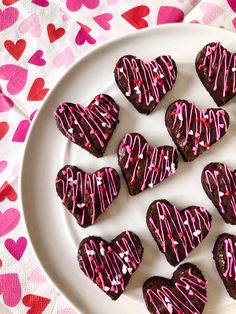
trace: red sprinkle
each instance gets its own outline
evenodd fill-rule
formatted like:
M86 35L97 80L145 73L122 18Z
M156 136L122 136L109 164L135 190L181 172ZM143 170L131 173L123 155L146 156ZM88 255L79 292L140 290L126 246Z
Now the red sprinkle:
M75 112L75 108L71 107L69 107L69 111L72 113L74 113Z
M154 301L154 300L151 296L149 300L152 304Z
M183 311L179 309L177 313L178 314L183 314Z
M125 144L123 143L119 146L122 148L126 147L125 146Z
M230 196L231 194L231 192L230 191L226 191L225 194L226 196Z
M121 67L117 64L116 63L116 68L119 69Z
M182 238L183 236L183 232L181 232L183 231L179 232L179 237Z
M141 78L138 82L139 85L143 84L143 82Z
M100 266L100 270L101 268L102 270L106 268L105 267L104 264L101 264Z
M200 70L205 66L202 64L200 64L198 67L199 71Z
M75 125L74 121L71 121L70 124L71 128L72 127Z
M131 183L129 184L134 185L138 183L138 180L134 179L129 182Z
M199 139L195 139L195 144L199 144L200 142L200 140Z
M96 273L99 273L100 272L100 268L98 267L96 267L95 270Z
M110 134L106 133L104 135L105 139L106 139L110 138Z
M100 278L98 276L96 279L96 283L98 286L101 282Z
M134 72L135 71L135 67L131 67L131 71Z
M177 114L177 112L176 111L172 111L171 114L171 116L176 116Z
M86 188L85 194L88 195L90 194L90 191L87 189Z
M105 192L105 188L100 186L100 190L103 194Z
M100 172L100 176L104 177L105 175L105 171L101 171L103 172Z
M210 75L211 77L214 73L214 70L212 68L210 71Z
M150 155L151 155L151 151L149 149L147 152L147 156Z
M135 158L134 157L130 157L129 160L132 165L135 161Z
M230 89L228 85L227 86L226 84L225 89L226 92Z
M139 81L135 79L133 80L134 84L137 84L138 82Z
M173 235L170 233L168 233L168 238L171 239L173 238Z
M162 152L160 155L160 159L163 159L164 158L164 154Z
M89 147L90 149L91 145L89 142L86 142L85 145L85 147Z
M158 167L154 169L154 172L158 173L160 171L160 167L159 169Z

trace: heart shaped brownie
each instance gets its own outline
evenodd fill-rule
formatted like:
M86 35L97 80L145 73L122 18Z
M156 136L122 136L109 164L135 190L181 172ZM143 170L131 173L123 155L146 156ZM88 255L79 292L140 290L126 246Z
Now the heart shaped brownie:
M180 211L173 205L166 200L157 200L152 202L148 209L146 219L147 225L160 250L165 256L167 260L171 265L176 266L196 248L204 239L208 235L211 225L212 217L204 207L190 206Z
M213 253L213 257L215 261L216 267L221 278L229 294L232 298L236 299L236 236L227 233L223 233L218 237L214 246Z
M177 100L170 105L166 111L165 120L166 126L170 135L172 138L182 156L185 161L192 161L205 151L209 149L211 145L212 145L218 141L227 133L229 125L229 115L224 109L206 109L199 111L194 103L190 103L185 100Z
M209 198L213 203L226 223L230 223L231 224L236 225L236 172L229 169L227 165L220 163L209 163L203 170L201 178L202 185L206 193Z
M111 97L104 94L100 94L95 97L88 107L85 107L79 104L66 103L62 103L55 112L55 117L59 130L70 140L85 149L93 155L97 157L101 157L103 156L109 141L118 123L119 107Z
M232 53L223 47L220 42L214 42L206 45L198 54L196 58L196 70L200 79L202 83L210 94L218 106L222 106L226 103L236 95L236 53Z
M99 237L91 236L86 238L80 243L78 253L78 259L80 267L84 274L112 299L115 300L122 294L129 282L132 275L137 269L142 260L143 252L143 247L137 235L127 230L119 235L109 243L101 238Z
M146 305L150 313L157 314L166 314L170 313L175 314L200 314L202 313L207 302L207 296L206 289L208 284L199 268L194 265L189 263L181 264L174 273L171 280L161 277L154 276L146 280L143 286L143 294Z
M74 166L66 165L58 172L56 180L56 188L58 195L67 209L72 213L81 227L87 227L95 223L95 221L101 214L105 212L107 208L118 195L120 188L120 179L116 170L110 167L102 168L92 174L87 173L80 169Z
M120 58L116 65L114 72L116 84L125 96L140 113L149 114L153 111L167 93L172 89L177 77L177 68L173 59L169 56L160 56L148 63L145 62L131 55L127 55Z
M178 164L178 155L175 147L169 146L151 147L143 136L137 133L127 133L123 138L118 148L118 161L127 184L130 195L135 195L143 191L148 188L153 188L154 186L168 177L175 174Z

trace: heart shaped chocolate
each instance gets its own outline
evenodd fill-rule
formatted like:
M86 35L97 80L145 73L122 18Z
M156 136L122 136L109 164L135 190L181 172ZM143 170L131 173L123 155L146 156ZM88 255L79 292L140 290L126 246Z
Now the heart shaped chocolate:
M87 227L95 223L95 221L101 214L105 212L107 208L118 195L120 188L120 179L116 170L110 167L102 168L92 174L87 173L80 169L74 166L66 165L58 172L56 180L56 188L58 195L67 209L72 213L81 227Z
M104 94L100 94L94 98L94 99L87 108L79 104L63 103L59 106L55 112L55 117L59 130L70 140L85 149L93 155L97 157L101 157L103 156L109 141L118 123L119 107L111 97Z
M78 256L79 265L84 274L112 299L115 300L122 294L129 282L131 277L138 267L141 262L143 254L143 247L137 235L127 230L119 235L109 243L101 238L93 236L85 238L79 245Z
M220 42L214 42L206 45L198 54L196 58L196 70L200 79L202 83L210 94L218 106L222 106L230 100L236 95L236 53L232 53L223 47Z
M199 268L191 263L186 263L179 266L174 273L171 280L166 278L155 276L146 280L143 286L143 294L146 305L150 313L157 314L165 314L169 313L178 314L200 314L202 313L207 302L207 296L206 289L208 284Z
M206 109L199 111L194 103L190 103L185 100L177 100L170 105L166 111L165 120L166 126L169 133L185 161L192 161L205 151L209 149L211 145L212 145L218 141L227 133L229 125L229 115L224 109Z
M220 163L209 163L203 170L201 179L203 187L206 193L209 198L213 203L226 223L230 223L231 224L236 225L236 172L229 169L227 165Z
M236 236L226 233L219 235L214 246L213 253L213 257L215 261L216 267L221 278L229 294L232 298L236 299Z
M118 161L127 184L130 194L135 195L143 191L148 188L153 188L154 186L168 177L175 174L178 164L178 155L175 147L169 146L151 147L143 136L137 133L127 133L122 140L118 148Z
M153 111L167 93L172 89L177 77L177 68L173 59L169 56L160 56L148 63L145 62L131 55L127 55L120 58L116 65L114 72L115 78L117 85L125 96L140 113L149 114Z
M190 206L180 211L173 205L166 200L157 200L152 202L148 209L146 219L147 225L160 250L165 256L167 260L171 265L176 266L189 255L191 251L195 249L204 239L208 235L211 225L212 217L204 207Z

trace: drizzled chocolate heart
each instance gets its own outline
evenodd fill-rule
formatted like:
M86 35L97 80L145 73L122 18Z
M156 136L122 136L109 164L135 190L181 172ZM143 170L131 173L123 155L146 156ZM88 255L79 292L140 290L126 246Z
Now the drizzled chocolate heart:
M205 208L201 207L193 206L188 207L180 211L166 200L159 200L152 202L148 209L146 219L147 225L151 233L159 248L166 258L169 263L174 266L178 265L183 259L189 255L191 251L195 249L204 239L208 234L211 227L211 222L212 218Z
M95 223L95 221L101 214L105 212L107 208L118 195L120 188L120 179L116 170L109 167L100 169L92 174L87 173L80 169L74 166L66 165L58 172L56 180L56 188L58 195L67 209L72 213L81 227L87 227Z
M198 54L196 58L196 70L200 79L205 87L212 97L218 106L222 106L226 103L236 95L236 53L232 53L223 47L220 42L215 43L210 43L205 46Z
M176 314L200 314L202 313L207 302L207 292L206 294L207 283L201 271L195 265L188 263L180 265L174 273L171 280L161 277L154 276L146 280L143 286L143 294L146 305L150 313L157 314L165 314L169 313Z
M216 267L221 278L229 294L232 298L236 299L236 236L226 233L219 235L216 241L213 251L213 257L215 261Z
M177 68L173 59L169 56L160 56L148 63L145 62L131 55L127 55L120 58L116 65L114 72L115 78L117 85L125 96L140 113L149 114L154 110L164 96L173 88L177 75Z
M118 161L127 184L130 194L135 195L143 191L148 188L153 188L154 186L168 177L175 174L178 164L178 155L175 147L169 146L151 147L143 136L137 133L127 133L122 140L118 148Z
M129 282L132 275L137 269L142 260L143 248L138 236L128 230L119 235L109 243L101 238L92 236L84 239L80 244L78 254L78 259L80 267L84 274L112 299L115 300L122 294Z
M165 120L166 126L170 135L177 146L180 153L185 161L192 161L205 151L209 149L211 145L218 141L227 133L229 125L229 115L224 109L206 109L199 111L194 103L190 103L185 100L177 100L170 105L166 111Z
M59 106L55 112L55 117L59 130L70 140L85 149L96 157L102 157L105 151L109 141L118 123L119 107L109 95L101 94L94 98L94 99L87 108L79 104L63 103Z
M229 169L227 165L220 163L209 163L203 170L201 178L202 185L207 195L213 203L219 212L222 217L226 222L231 224L236 225L236 172Z

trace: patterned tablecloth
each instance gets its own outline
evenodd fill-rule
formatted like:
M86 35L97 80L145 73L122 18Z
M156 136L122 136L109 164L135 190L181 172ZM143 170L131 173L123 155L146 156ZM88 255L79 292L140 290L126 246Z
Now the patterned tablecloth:
M236 27L236 0L164 0L156 1L140 0L4 0L0 0L0 173L0 294L1 302L13 313L24 313L35 314L46 313L71 314L76 313L48 282L36 262L28 246L23 227L22 214L19 208L17 190L18 173L26 135L32 122L34 115L48 92L62 76L68 66L77 58L100 43L135 30L159 24L177 22L185 22L209 24L235 31ZM6 314L7 310L0 308L0 312Z

